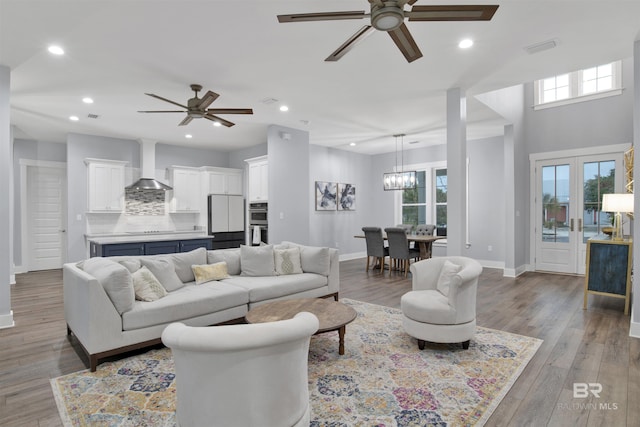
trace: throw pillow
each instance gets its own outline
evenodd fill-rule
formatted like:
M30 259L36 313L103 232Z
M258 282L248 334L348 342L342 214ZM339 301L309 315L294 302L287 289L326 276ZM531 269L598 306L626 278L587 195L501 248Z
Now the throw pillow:
M230 249L212 250L207 251L207 263L211 264L223 261L227 263L228 274L233 275L241 275L241 257L239 248Z
M117 262L122 265L129 270L130 273L135 273L141 266L140 261L136 259L131 259L127 260L121 260Z
M172 254L170 257L173 263L177 275L183 283L191 282L195 280L194 274L191 267L193 265L207 264L207 252L206 248L196 248L198 249L183 253Z
M141 261L142 265L147 267L159 281L168 292L176 290L184 286L184 284L176 274L172 261L169 259L157 259L142 258Z
M454 276L461 270L462 266L454 264L446 259L442 266L440 274L436 286L438 291L444 295L448 297L450 288L451 282Z
M275 270L277 275L301 274L303 271L301 265L300 249L296 247L292 248L286 249L274 249L274 254Z
M330 272L330 252L328 247L320 247L300 245L292 242L285 241L281 243L284 244L289 245L289 247L299 247L301 251L301 262L302 270L307 273L314 273L326 276L329 276Z
M275 271L273 247L272 245L257 246L251 246L241 245L240 251L241 259L241 264L242 270L241 275L246 276L271 276L275 275Z
M120 264L105 258L99 257L94 257L84 261L82 265L83 270L98 280L105 290L119 314L121 314L132 309L135 297L131 275L128 269Z
M211 281L215 281L224 279L230 277L227 270L227 263L223 261L218 263L199 265L193 265L192 268L195 277L196 285Z
M162 285L146 266L143 266L134 273L132 275L133 284L135 292L135 299L148 302L157 300L167 295L165 288Z

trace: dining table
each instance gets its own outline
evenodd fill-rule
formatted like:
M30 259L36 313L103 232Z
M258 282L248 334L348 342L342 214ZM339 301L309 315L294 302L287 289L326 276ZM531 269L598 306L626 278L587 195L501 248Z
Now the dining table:
M420 259L426 259L431 258L432 254L432 243L437 240L446 239L446 236L429 235L425 235L407 234L407 242L414 242L418 247L420 251ZM365 234L355 235L354 238L365 238ZM388 240L387 239L386 233L383 233L384 240Z

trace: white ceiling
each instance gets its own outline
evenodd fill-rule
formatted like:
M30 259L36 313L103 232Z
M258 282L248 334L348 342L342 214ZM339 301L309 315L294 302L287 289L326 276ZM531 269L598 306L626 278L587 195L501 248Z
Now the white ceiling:
M500 4L492 22L406 22L424 56L409 65L388 35L376 31L336 63L323 60L368 21L368 19L278 24L276 14L368 10L367 0L316 1L312 0L249 0L241 1L137 0L0 0L0 63L11 68L11 119L17 137L64 143L67 133L74 132L134 139L143 138L171 144L205 147L226 151L264 143L269 123L310 131L310 143L370 154L395 151L393 134L406 133L405 141L424 145L445 142L445 96L447 88L462 87L468 94L468 138L501 135L503 120L474 99L471 95L632 56L633 43L640 31L640 1L605 0L501 1L419 1L417 5L444 4ZM205 119L193 120L188 126L177 127L183 114L140 114L137 110L173 110L175 106L144 95L146 91L184 104L192 95L189 84L198 83L221 95L210 108L254 108L254 115L225 115L237 126L215 128ZM523 47L552 39L558 42L557 48L531 55ZM57 58L46 51L53 42L63 46L67 54ZM456 44L465 36L476 40L473 48L461 51ZM96 102L90 106L80 102L83 96L91 96ZM277 109L284 102L291 108L284 114ZM262 101L270 97L281 101L268 105ZM69 115L79 115L80 122L69 122ZM100 116L96 119L86 118L89 113Z

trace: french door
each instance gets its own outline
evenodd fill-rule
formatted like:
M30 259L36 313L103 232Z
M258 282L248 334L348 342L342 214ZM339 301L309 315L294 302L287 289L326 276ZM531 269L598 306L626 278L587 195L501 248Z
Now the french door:
M535 270L575 274L585 274L586 243L589 238L600 233L603 227L610 225L611 214L601 210L603 194L619 192L624 191L624 176L623 153L616 153L579 156L540 160L536 161L535 168L536 191L535 200Z

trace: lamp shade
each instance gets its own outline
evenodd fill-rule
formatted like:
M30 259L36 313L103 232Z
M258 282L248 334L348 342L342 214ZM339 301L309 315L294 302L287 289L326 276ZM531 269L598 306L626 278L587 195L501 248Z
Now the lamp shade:
M603 196L602 211L607 212L634 212L634 195L631 193L615 194L604 194Z

